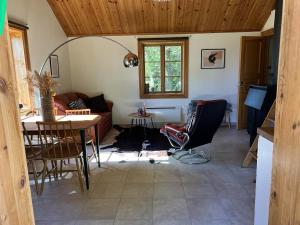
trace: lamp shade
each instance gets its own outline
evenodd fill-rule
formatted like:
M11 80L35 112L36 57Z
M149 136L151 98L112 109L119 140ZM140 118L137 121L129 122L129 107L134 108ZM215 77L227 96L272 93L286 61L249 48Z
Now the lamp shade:
M125 67L127 68L130 67L134 67L138 66L139 62L139 60L137 56L138 55L132 54L134 53L129 52L124 58L123 62Z

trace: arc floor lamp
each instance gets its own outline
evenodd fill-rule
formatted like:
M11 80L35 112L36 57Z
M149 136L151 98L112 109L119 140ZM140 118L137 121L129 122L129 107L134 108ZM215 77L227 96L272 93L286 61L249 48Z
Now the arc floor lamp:
M139 63L138 56L130 51L129 49L122 44L117 41L107 37L101 36L81 36L83 37L78 37L70 39L64 42L55 48L47 57L42 65L42 66L39 72L39 75L42 75L43 70L47 62L54 53L63 46L73 41L84 38L93 37L97 37L111 41L128 51L124 58L123 63L126 68L134 67L138 66Z

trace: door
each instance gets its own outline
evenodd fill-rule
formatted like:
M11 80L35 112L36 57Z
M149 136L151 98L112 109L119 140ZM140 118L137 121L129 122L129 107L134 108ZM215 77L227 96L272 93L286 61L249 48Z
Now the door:
M20 128L20 115L17 110L16 85L16 77L10 43L7 23L6 22L4 33L0 38L0 225L35 225L33 212L27 167L24 145L22 135Z
M241 54L240 75L238 91L238 120L237 129L243 129L247 127L247 109L244 104L248 91L250 85L264 85L266 82L265 69L266 47L266 37L242 37L241 42Z

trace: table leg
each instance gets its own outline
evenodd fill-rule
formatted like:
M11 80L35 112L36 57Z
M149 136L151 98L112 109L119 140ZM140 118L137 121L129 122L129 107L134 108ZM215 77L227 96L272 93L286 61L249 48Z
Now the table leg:
M134 123L134 119L131 119L130 132L130 137L132 133L132 128Z
M88 191L89 188L89 183L88 170L88 166L86 150L86 144L85 129L84 129L80 130L80 132L81 142L83 154L84 171L84 173L86 183L86 187Z
M99 138L99 134L98 125L97 123L94 127L95 131L96 141L96 145L97 155L98 165L99 169L101 167L100 160L100 154L99 141L100 143Z
M144 119L143 129L144 131L144 139L146 140L147 139L146 130L146 120ZM142 121L141 122L142 124Z
M155 128L154 125L152 117L151 116L150 120L151 118L152 128Z

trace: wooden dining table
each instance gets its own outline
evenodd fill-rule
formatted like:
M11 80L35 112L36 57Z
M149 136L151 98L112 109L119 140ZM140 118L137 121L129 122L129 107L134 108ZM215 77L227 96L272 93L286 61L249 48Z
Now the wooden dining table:
M89 189L89 181L88 166L88 162L86 150L86 130L92 127L94 127L95 131L96 141L95 145L96 145L98 163L98 167L101 167L100 161L99 150L100 152L99 144L100 140L99 139L99 133L98 126L100 119L101 121L101 116L99 115L65 115L67 116L61 115L63 116L56 116L56 121L71 121L73 130L78 130L80 133L81 143L83 155L84 171L85 180L86 184L86 188ZM25 117L21 118L21 121L24 122L25 127L28 132L29 133L33 134L37 134L38 132L38 127L36 123L37 122L42 121L42 117L40 116L28 116L30 117Z

